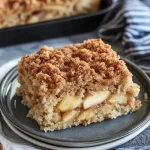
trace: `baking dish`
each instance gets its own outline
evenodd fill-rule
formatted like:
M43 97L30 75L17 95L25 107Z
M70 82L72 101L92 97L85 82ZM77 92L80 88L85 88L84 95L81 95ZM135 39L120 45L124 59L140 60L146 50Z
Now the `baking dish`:
M58 37L76 34L86 32L91 31L97 28L104 15L112 6L112 0L102 0L101 3L100 7L98 11L82 15L75 16L71 17L54 20L48 21L32 24L20 26L12 27L8 28L0 29L0 47L5 46L14 45L12 44L17 44L34 41L43 40L45 39Z

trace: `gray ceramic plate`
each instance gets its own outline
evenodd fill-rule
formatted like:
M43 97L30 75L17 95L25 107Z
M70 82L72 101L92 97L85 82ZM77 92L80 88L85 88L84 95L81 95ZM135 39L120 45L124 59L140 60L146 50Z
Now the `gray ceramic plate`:
M104 144L120 139L138 130L150 120L150 102L144 102L144 93L150 93L150 83L149 79L146 74L142 71L135 65L129 61L125 60L129 69L133 74L134 82L138 83L141 87L141 91L139 97L143 104L142 108L138 111L134 113L123 116L113 120L108 120L98 123L92 124L88 126L82 126L74 127L67 129L59 131L45 133L39 130L39 125L33 120L29 118L25 118L28 111L28 108L21 104L21 97L16 96L16 87L19 86L17 79L17 72L16 67L9 71L2 81L0 91L0 98L1 110L10 121L14 125L19 129L29 135L42 141L58 145L66 146L71 147L83 147Z

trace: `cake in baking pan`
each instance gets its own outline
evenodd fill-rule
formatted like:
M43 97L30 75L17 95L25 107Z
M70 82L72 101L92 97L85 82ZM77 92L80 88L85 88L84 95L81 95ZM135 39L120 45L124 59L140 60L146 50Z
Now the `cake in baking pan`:
M68 17L76 15L84 14L96 11L99 8L101 0L0 0L0 28L12 27L15 26L28 24L40 22L50 20L61 18Z

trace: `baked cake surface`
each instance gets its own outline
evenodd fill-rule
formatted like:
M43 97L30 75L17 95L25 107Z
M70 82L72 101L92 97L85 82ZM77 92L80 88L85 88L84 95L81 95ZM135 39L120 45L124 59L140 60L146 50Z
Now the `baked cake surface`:
M137 99L140 89L138 85L132 81L132 75L129 71L124 61L112 50L110 45L106 44L100 39L91 39L79 44L72 45L72 44L66 46L62 48L55 49L44 46L35 54L23 56L18 65L18 80L21 86L17 90L17 94L23 97L22 103L30 108L27 116L36 120L40 126L40 130L50 131L63 129L81 124L86 125L95 122L100 122L106 119L110 118L112 119L125 114L138 110L141 106L141 102Z
M96 11L97 10L98 10L100 3L101 0L0 0L0 28L3 28L16 26L21 25L34 23L43 21L61 18L72 16L80 14L83 14Z

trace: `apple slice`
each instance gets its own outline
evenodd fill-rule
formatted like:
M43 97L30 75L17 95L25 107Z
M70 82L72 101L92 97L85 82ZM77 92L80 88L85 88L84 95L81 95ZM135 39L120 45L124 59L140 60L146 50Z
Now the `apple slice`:
M95 111L90 109L88 109L83 111L82 111L77 118L77 121L80 121L92 119L95 115Z
M86 96L84 99L83 106L84 109L86 109L94 105L100 104L101 103L105 100L110 96L110 92L108 91L98 91L100 92L95 92L94 94Z
M108 100L109 102L114 104L117 103L122 104L126 104L127 102L127 96L124 94L115 94L111 95L111 96Z
M73 110L69 110L71 111L66 111L68 112L63 113L62 118L63 123L64 122L68 121L72 119L74 119L74 118L78 112L79 111Z
M64 112L75 109L75 108L80 107L82 103L82 99L80 97L67 95L68 96L66 96L62 99L63 100L59 102L57 106L58 109L62 112Z

